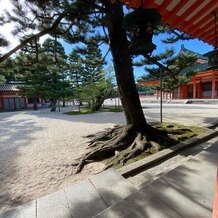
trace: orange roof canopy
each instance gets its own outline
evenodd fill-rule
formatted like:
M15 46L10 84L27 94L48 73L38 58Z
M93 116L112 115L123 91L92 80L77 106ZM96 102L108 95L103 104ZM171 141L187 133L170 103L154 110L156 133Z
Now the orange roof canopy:
M201 40L215 47L218 36L215 37L215 32L218 34L218 30L215 31L215 15L218 29L218 0L170 0L172 1L166 0L117 0L125 4L129 8L138 8L143 6L145 8L155 8L162 16L162 24L169 24L171 27L176 28L187 33L193 37ZM110 0L112 2L116 2L116 0Z

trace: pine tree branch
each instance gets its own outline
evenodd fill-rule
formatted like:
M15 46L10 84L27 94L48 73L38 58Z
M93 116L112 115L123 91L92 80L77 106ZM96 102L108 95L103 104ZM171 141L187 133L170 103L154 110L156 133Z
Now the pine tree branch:
M155 64L162 69L168 73L169 73L172 78L176 81L178 81L178 77L177 79L174 74L170 69L166 67L155 59L155 58L150 57L149 55L145 54L144 57L146 58L151 62Z
M0 56L0 63L4 61L13 54L17 51L23 47L28 43L43 36L44 35L48 34L53 32L61 22L61 20L67 15L65 14L59 14L59 17L55 20L53 25L50 27L46 29L45 29L38 33L33 35L30 37L24 40L18 45L2 56ZM102 12L106 12L105 8L98 5L93 2L89 2L87 1L85 2L97 9L101 11ZM74 14L74 18L79 17L77 16L82 14ZM58 33L62 35L66 33L66 31L62 32L64 33ZM71 27L73 25L70 25L70 28L67 29L68 31ZM53 15L56 16L57 14Z
M93 8L97 9L102 12L107 13L107 11L104 7L100 6L97 4L93 2L90 2L86 0L83 1L89 4L89 5L95 7Z
M40 32L36 34L35 34L28 38L24 40L17 46L1 57L0 58L0 63L7 59L9 57L17 51L26 45L27 43L32 41L38 38L42 37L42 36L52 32L59 24L64 17L64 15L63 14L58 17L50 28L43 30Z
M102 59L103 62L107 56L108 55L110 51L110 47L109 46L108 50Z
M189 40L194 39L194 38L184 33L181 33L181 34L176 31L176 29L174 29L170 31L175 34L179 39L184 40Z
M69 25L69 26L66 30L62 31L56 31L55 34L58 35L64 35L68 33L71 29L73 27L73 23L72 23L70 24Z

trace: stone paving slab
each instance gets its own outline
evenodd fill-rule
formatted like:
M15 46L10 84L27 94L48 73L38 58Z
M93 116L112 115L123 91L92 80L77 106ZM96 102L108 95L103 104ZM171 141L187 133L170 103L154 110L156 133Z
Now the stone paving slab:
M2 214L0 214L0 218L67 218L89 218L97 214L105 209L109 206L113 205L136 191L134 187L112 168L99 174L93 176L88 179L79 182L69 187L46 196L41 197L34 201L24 205L17 207Z
M145 196L143 192L137 191L136 192L126 198L125 199L110 207L98 214L93 217L96 218L109 218L120 217L124 217L141 206L142 206L145 201ZM152 196L148 195L148 199Z
M218 143L215 143L210 147L194 157L191 158L183 164L153 182L149 185L142 188L130 196L124 199L115 205L95 216L95 218L123 217L128 218L132 217L136 218L147 217L145 218L168 217L182 217L191 218L195 217L204 218L210 218L212 214L216 177L218 154Z
M107 206L93 185L90 180L84 180L72 186L65 189L66 197L68 201L70 210L72 211L72 217L76 218L80 218L91 217L94 215L107 208Z
M149 217L153 218L160 217L181 217L181 215L179 214L166 204L158 198L155 195L154 191L150 190L151 189L146 189L146 192L142 190L139 190L130 196L124 199L115 205L111 207L110 207L93 217L94 218L140 218Z
M110 206L116 203L135 192L137 189L135 188L126 180L118 173L112 168L108 170L96 175L91 177L90 179L92 183L100 194L108 206Z
M58 217L70 218L71 216L71 212L69 207L68 202L66 198L64 190L61 190L59 191L46 196L37 199L37 218L60 218Z
M199 158L192 158L184 164L173 170L162 177L152 184L151 187L145 187L141 190L145 193L147 193L147 188L152 189L154 195L171 208L184 217L203 217L201 218L211 217L213 202L216 172L216 166L209 161L204 161Z
M1 214L0 213L0 218L32 218L36 217L36 201L34 201L36 200L32 201L24 205L22 205L20 206L5 212Z
M140 207L125 216L125 218L143 218L147 217L158 218L177 218L184 217L179 214L172 208L167 205L163 202L157 197L153 197L147 201Z

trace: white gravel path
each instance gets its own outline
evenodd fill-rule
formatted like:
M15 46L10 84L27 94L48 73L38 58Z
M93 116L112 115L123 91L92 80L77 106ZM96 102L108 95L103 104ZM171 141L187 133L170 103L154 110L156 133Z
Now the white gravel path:
M116 124L120 124L124 123L124 117L122 113L103 113L84 115L71 116L56 112L52 113L47 110L41 110L37 111L15 112L0 113L0 178L0 211L19 205L68 186L77 181L86 178L92 174L99 172L103 166L102 164L88 164L80 174L74 175L74 168L71 164L75 162L74 158L78 157L85 152L87 152L86 143L87 139L84 139L83 136L101 131L105 128L112 127Z
M87 151L86 144L87 139L83 138L83 136L101 131L106 128L112 127L116 124L124 124L124 113L98 113L94 114L70 116L62 113L63 109L59 112L51 112L47 109L37 111L28 111L0 113L0 212L27 202L66 187L79 180L89 177L90 175L101 171L103 165L98 163L87 165L81 173L76 175L74 173L75 168L71 164L75 162L75 158L80 156ZM169 121L200 125L217 120L218 116L218 105L205 105L199 109L193 105L175 105L175 108L165 105L164 108L164 121ZM158 105L152 104L144 109L147 121L156 119L159 120L159 109ZM63 110L73 110L70 106Z

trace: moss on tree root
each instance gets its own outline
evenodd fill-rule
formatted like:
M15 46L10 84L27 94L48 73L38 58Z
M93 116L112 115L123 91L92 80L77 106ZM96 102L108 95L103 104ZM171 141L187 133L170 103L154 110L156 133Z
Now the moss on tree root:
M143 153L151 154L176 144L181 141L198 135L195 130L191 130L194 128L190 128L173 124L166 124L154 123L152 128L151 124L145 128L140 128L133 125L118 126L99 133L95 135L90 135L86 137L93 137L89 142L89 147L91 150L81 158L77 166L76 173L78 173L81 171L85 164L98 161L102 161L106 164L106 168L119 165L121 166L125 164L132 159L135 159L139 156L147 156ZM197 129L201 132L200 129L200 128Z

